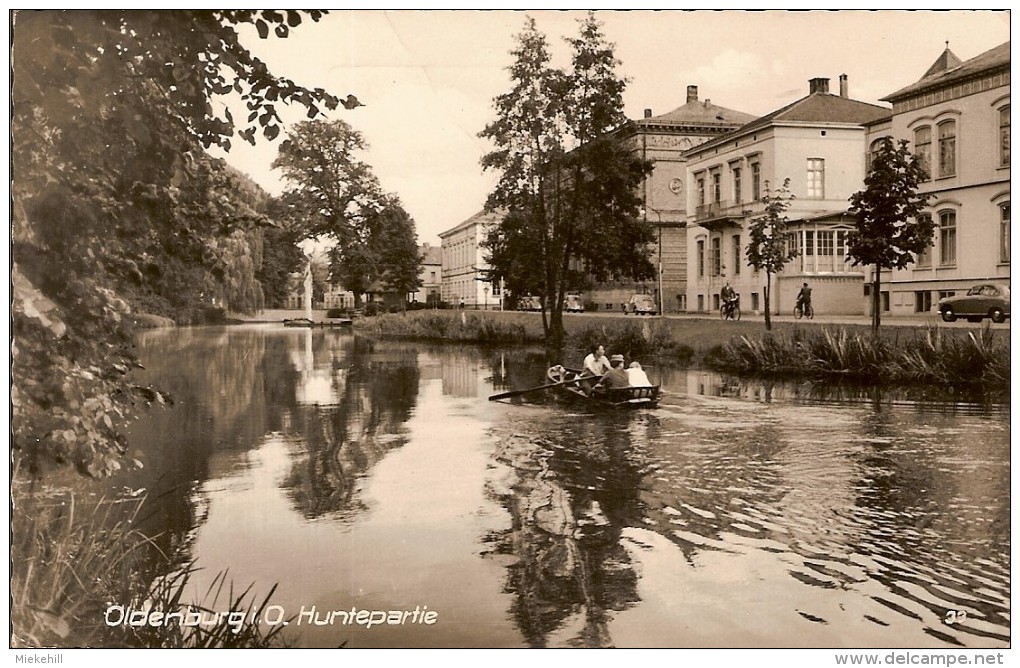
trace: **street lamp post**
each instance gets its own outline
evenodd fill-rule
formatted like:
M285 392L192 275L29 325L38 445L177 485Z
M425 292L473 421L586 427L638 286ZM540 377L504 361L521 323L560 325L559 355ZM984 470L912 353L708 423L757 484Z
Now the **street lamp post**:
M486 285L483 289L484 297L484 301L483 310L487 311L488 299L489 287Z

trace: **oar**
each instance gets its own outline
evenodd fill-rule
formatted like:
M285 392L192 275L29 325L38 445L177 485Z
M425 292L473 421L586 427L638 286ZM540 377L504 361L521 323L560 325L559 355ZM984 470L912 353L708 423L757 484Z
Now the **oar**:
M488 399L492 401L518 396L535 391L542 390L562 385L575 383L588 378L594 379L598 376L589 376L584 378L578 377L522 390L511 391L492 395Z

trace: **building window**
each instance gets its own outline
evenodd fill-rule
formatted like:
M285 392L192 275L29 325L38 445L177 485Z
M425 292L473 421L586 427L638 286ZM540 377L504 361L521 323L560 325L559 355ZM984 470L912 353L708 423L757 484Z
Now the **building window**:
M930 291L915 291L915 312L920 313L926 313L932 310L932 299Z
M697 240L697 270L699 278L704 277L705 273L705 244L704 240Z
M697 310L702 313L705 309L704 308L704 295L699 294L697 298L698 305Z
M940 265L955 265L956 261L956 213L953 211L944 211L939 214L939 235Z
M740 234L732 236L733 269L734 276L739 275L742 262L741 254Z
M925 172L926 180L931 178L931 129L928 125L916 129L914 133L914 155L917 162Z
M1000 166L1009 166L1010 158L1010 106L1007 105L999 111L999 150Z
M834 233L831 231L819 231L817 234L817 254L820 256L832 256L834 251Z
M714 204L722 201L721 192L721 172L715 172L711 175L712 181L712 195Z
M715 237L711 239L711 255L710 259L712 276L721 276L721 241L720 237Z
M735 168L732 170L733 180L733 194L735 203L742 203L742 185L741 180L742 176L742 172L741 168Z
M810 198L820 199L824 198L824 159L808 159L807 174L807 197Z
M759 293L753 292L751 295L751 307L752 311L756 312L760 310L759 299Z
M926 246L917 256L916 263L918 267L931 267L931 246ZM930 221L930 215L925 214L919 217L920 220L926 220Z
M999 240L999 258L1002 263L1010 263L1010 202L1005 202L999 206L1000 213Z
M871 143L868 155L867 169L870 171L879 153L885 138L880 138Z
M806 231L804 234L804 256L812 256L815 254L814 247L814 231Z
M751 166L751 177L752 201L757 201L761 199L761 178L760 163L753 163Z
M956 122L952 120L938 124L939 157L939 176L943 177L954 176L956 173Z
M705 202L705 181L703 177L699 177L697 180L698 200L698 206L704 206Z

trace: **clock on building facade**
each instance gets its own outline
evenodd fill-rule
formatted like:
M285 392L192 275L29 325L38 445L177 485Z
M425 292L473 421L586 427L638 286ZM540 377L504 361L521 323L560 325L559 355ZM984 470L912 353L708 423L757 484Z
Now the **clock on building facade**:
M677 195L681 195L683 191L683 180L679 178L674 178L669 181L668 186L671 192Z

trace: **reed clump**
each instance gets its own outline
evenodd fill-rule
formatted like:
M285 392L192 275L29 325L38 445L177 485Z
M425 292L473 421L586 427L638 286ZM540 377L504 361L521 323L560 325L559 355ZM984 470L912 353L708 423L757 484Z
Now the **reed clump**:
M667 326L658 321L647 320L640 323L633 321L617 324L591 324L577 330L568 336L568 345L578 351L586 352L594 345L603 345L609 354L623 354L627 359L640 358L668 359L681 363L689 363L696 353L691 346L676 340Z
M260 600L255 599L250 587L236 594L223 572L217 575L200 601L188 600L195 563L189 563L165 576L171 560L157 549L153 540L134 528L143 497L84 501L72 494L16 494L11 518L10 587L11 617L11 646L30 648L58 647L163 648L263 648L283 645L280 626L263 627L258 623L273 591ZM108 622L107 612L113 605L125 610L138 610L202 614L203 624L170 622L144 625Z
M1009 386L1010 351L1009 340L999 337L989 328L963 335L933 326L906 336L897 334L891 338L873 335L869 332L851 331L844 328L798 331L788 335L768 333L761 336L738 336L713 350L706 358L706 363L717 370L741 373L848 378L854 380L900 384L929 383L950 386L1002 389Z
M540 342L542 338L530 337L521 323L502 322L472 313L462 312L452 313L448 311L419 311L383 315L357 321L358 333L394 338L424 340L428 341L519 344Z

